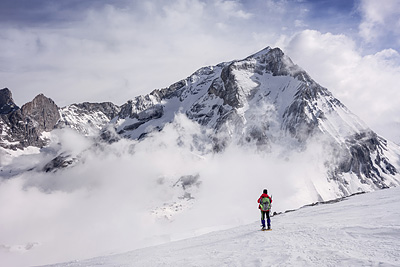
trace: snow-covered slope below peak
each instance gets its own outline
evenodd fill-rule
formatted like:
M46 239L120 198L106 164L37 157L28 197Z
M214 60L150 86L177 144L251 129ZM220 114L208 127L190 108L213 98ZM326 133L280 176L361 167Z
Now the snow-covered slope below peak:
M49 265L54 267L95 266L223 266L398 266L400 255L400 208L398 204L400 200L400 188L393 188L355 196L336 203L303 208L296 211L272 217L272 231L265 232L259 231L259 222L226 230L217 231L189 239L137 250L123 254L101 257L87 260Z

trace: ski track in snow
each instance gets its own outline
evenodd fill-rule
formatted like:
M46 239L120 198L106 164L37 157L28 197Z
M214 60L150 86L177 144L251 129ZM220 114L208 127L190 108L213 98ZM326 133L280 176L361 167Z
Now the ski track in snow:
M123 254L100 257L92 259L59 264L48 266L59 267L88 266L336 266L400 266L400 191L400 187L355 196L336 203L306 207L296 211L272 217L272 231L259 231L259 222L227 230L219 231L193 238L137 250Z

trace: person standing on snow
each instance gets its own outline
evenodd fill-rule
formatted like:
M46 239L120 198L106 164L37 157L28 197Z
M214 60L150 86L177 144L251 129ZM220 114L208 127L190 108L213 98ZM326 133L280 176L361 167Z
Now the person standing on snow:
M271 207L272 199L268 194L268 192L266 188L265 190L264 188L263 193L258 200L259 206L260 211L261 209L261 216L262 230L268 230L272 229L271 228L270 211ZM266 229L265 220L265 216L267 219L267 226L268 228Z

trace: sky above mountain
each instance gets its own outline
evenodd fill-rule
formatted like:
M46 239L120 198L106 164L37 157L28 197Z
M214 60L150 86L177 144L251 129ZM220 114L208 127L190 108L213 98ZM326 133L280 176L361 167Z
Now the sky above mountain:
M1 0L0 5L0 88L8 87L13 93L15 102L20 106L42 93L51 98L60 106L86 101L93 102L110 101L119 105L140 94L146 94L156 88L166 87L175 82L186 77L201 67L235 59L243 58L268 46L279 47L318 82L329 90L374 130L386 137L400 143L400 91L397 84L400 78L400 1L394 0L377 1L371 0L340 0L336 1L286 0L196 0L146 1L124 0L53 1L47 0Z

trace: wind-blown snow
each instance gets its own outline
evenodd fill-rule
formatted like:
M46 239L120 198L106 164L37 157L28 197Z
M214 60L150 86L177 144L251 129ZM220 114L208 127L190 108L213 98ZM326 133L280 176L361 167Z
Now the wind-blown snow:
M133 251L124 254L100 257L88 260L51 265L55 267L94 266L229 266L400 266L400 187L354 196L337 203L306 207L296 211L272 217L272 231L266 232L259 231L259 221L231 229L213 232L202 236Z

